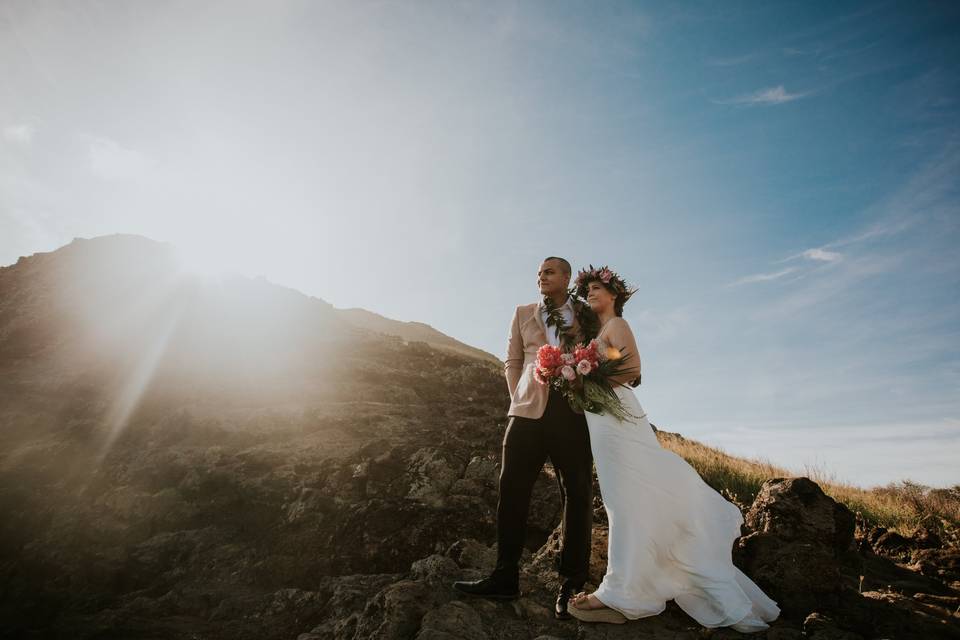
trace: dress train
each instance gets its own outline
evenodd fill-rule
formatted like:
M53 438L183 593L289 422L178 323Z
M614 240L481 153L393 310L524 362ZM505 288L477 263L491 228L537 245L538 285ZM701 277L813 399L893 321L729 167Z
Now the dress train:
M629 412L641 418L622 422L607 414L586 413L593 455L609 523L608 568L594 595L607 606L621 612L628 620L661 614L670 598L705 628L728 626L743 632L762 631L781 613L776 603L732 563L732 545L740 535L743 518L738 508L709 486L683 458L660 445L632 389L617 387L617 394Z

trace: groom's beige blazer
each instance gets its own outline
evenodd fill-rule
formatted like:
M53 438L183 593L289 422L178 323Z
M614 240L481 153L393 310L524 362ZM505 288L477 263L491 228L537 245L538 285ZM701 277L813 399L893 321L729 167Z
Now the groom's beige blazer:
M533 375L539 348L548 343L546 333L547 329L541 316L540 302L517 306L510 326L505 365L505 375L511 400L508 416L516 416L534 419L541 418L546 408L549 392L548 387L537 382ZM580 303L574 302L575 312L570 331L578 339L582 338L575 308Z

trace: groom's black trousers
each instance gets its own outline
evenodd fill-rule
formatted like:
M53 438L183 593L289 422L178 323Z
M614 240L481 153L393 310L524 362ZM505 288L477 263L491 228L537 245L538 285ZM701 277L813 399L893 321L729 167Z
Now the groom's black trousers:
M569 582L579 587L587 580L591 547L592 519L592 472L593 462L588 429L584 415L575 413L561 393L550 389L548 403L540 420L514 416L509 419L503 442L497 514L497 565L493 575L504 582L515 582L518 576L520 559L526 535L526 525L532 489L547 458L551 460L558 477L563 507L561 549L557 564L558 572Z

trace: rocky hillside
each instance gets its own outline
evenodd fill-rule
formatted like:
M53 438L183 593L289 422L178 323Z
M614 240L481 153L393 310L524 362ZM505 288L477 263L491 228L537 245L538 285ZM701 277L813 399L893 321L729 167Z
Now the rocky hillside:
M350 308L337 311L341 318L353 325L386 335L398 336L404 340L425 342L431 346L452 351L461 354L490 361L496 364L502 364L500 360L491 354L460 342L438 331L429 325L419 322L402 322L390 319L364 309Z
M553 470L545 468L535 488L522 581L527 596L510 604L460 598L448 585L455 578L483 575L492 565L499 455L508 400L500 369L491 359L358 326L323 302L265 282L237 279L211 284L181 278L170 266L166 247L145 239L120 236L81 241L0 270L0 638L353 639L663 638L742 637L731 630L704 631L672 604L663 615L609 628L553 620L551 613L560 504ZM733 552L736 563L781 604L785 614L763 638L957 638L958 550L930 533L905 538L862 522L805 478L769 480L745 514L747 525ZM605 569L606 521L597 490L592 575L596 583Z

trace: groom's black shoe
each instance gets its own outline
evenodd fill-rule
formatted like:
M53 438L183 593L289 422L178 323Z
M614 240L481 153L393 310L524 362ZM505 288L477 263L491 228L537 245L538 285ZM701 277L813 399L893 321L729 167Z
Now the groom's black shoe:
M554 612L555 618L564 620L573 618L567 609L569 601L573 595L582 589L582 585L576 586L568 582L564 582L559 589Z
M499 600L514 600L521 596L518 582L507 582L499 581L492 577L488 577L475 581L457 581L453 583L453 588L461 593Z

